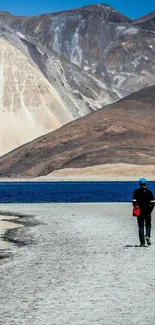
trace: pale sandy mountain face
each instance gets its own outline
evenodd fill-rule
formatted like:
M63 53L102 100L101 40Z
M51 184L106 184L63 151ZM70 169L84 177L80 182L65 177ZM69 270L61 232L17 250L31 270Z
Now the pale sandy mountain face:
M50 131L60 127L72 119L71 115L66 111L62 101L59 96L39 70L36 68L28 58L5 40L1 39L0 42L0 153L1 155L9 151L18 146Z
M23 59L16 59L17 55L11 55L12 59L10 66L11 71L18 71L17 75L12 73L13 82L8 78L8 86L2 82L2 93L7 93L7 87L13 87L17 92L17 98L21 97L17 105L12 104L12 91L3 96L3 102L10 102L6 106L10 112L10 107L14 107L14 112L8 115L7 120L13 131L7 132L8 141L5 134L5 140L1 154L42 134L57 128L71 120L81 117L110 103L114 102L127 95L146 86L155 84L155 32L144 30L135 25L132 21L115 10L105 5L94 5L70 11L32 17L17 17L1 12L0 17L0 37L12 50L17 52ZM21 101L20 114L16 113ZM30 78L26 69L31 69ZM26 67L22 64L22 60L25 62ZM23 96L18 93L25 95L23 104ZM0 109L3 113L3 104ZM8 62L4 56L4 62ZM23 82L19 81L21 77Z

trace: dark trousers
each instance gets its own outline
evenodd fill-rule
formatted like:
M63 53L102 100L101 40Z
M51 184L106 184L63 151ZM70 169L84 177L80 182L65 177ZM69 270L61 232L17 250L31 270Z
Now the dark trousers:
M139 230L139 239L141 244L145 244L145 240L144 227L145 225L146 233L146 237L149 237L150 239L151 233L151 215L147 215L145 216L146 215L138 217L137 218Z

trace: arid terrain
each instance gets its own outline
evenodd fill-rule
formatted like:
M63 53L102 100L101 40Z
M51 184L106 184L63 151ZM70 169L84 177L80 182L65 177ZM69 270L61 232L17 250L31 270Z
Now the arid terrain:
M0 12L0 102L0 156L19 146L28 142L42 135L59 128L69 122L101 108L145 87L155 84L155 46L154 17L153 13L138 20L133 21L107 5L92 5L73 10L32 17L17 17L5 12Z
M0 177L34 177L47 175L56 170L68 168L80 168L108 164L119 164L117 163L140 165L155 165L155 144L154 140L155 124L155 85L135 93L113 104L70 123L55 131L39 138L19 148L0 158Z

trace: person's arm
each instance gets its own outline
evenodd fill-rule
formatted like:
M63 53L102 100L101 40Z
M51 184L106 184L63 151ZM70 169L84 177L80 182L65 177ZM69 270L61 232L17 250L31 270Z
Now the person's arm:
M150 190L150 214L151 214L154 208L155 204L155 199L153 194Z
M132 202L133 206L136 206L137 204L137 200L136 189L133 193L133 198Z

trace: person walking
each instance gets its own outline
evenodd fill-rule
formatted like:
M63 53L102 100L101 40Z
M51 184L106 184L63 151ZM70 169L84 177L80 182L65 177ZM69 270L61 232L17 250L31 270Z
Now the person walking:
M151 214L153 210L155 205L155 201L154 196L151 190L148 189L146 183L146 179L142 177L139 181L139 188L134 190L133 195L133 207L134 207L138 206L140 210L140 214L137 218L138 226L139 230L139 234L140 246L145 246L145 240L147 244L147 245L151 245ZM146 232L144 236L144 225Z

